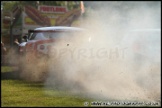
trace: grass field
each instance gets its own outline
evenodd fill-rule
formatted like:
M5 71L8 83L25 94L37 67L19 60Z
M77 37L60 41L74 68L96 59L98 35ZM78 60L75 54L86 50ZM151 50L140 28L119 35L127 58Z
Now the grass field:
M11 67L7 66L1 66L1 106L4 107L26 107L46 107L51 106L49 107L58 106L80 106L84 106L84 102L89 101L91 100L89 99L75 95L71 95L71 94L67 92L50 89L45 89L43 83L40 83L28 82L17 79L17 76L13 73L15 73ZM53 95L48 95L51 94Z
M96 102L97 99L89 98L88 97L81 94L80 95L71 93L68 91L62 91L51 88L45 88L43 83L33 82L27 82L23 80L18 79L16 73L12 67L8 66L1 66L1 106L4 107L58 107L64 107L62 106L71 107L77 106L80 107L84 107L86 102L88 102L88 105L86 103L86 106L92 106L89 103ZM100 106L100 102L101 100L99 98L99 103L97 103L94 105ZM156 104L152 106L162 106L158 103L156 103ZM114 104L113 106L120 106L115 103ZM146 104L141 106L151 106ZM129 105L125 105L123 106L129 107Z

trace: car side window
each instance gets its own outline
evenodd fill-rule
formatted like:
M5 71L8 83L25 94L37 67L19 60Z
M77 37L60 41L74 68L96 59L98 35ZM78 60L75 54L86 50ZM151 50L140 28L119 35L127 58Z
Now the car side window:
M39 40L46 39L46 38L43 33L32 33L29 38L29 40Z
M39 40L46 39L46 38L43 33L37 33L34 39L35 40Z

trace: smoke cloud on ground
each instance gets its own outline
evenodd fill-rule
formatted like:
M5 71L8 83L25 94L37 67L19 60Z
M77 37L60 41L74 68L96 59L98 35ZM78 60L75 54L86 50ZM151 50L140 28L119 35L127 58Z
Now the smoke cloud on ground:
M120 43L118 47L115 46L121 41L123 37L129 30L136 29L161 28L160 25L161 14L160 7L161 7L160 2L111 2L91 2L91 8L87 8L87 16L84 20L83 18L82 21L81 27L86 29L88 33L82 34L78 33L76 38L69 41L59 42L54 44L53 51L51 54L50 72L48 77L45 83L45 87L51 87L55 89L62 90L67 90L73 93L82 94L95 98L102 98L118 100L126 100L155 101L159 101L161 97L160 86L160 62L155 63L151 61L142 61L131 58L130 60L125 58L129 58L127 54L128 51L126 47L120 47ZM160 51L156 53L160 53ZM160 60L160 56L158 59Z
M49 71L48 76L45 82L45 88L51 88L70 92L74 94L81 94L90 98L103 99L121 100L122 101L126 100L153 101L159 101L161 97L160 86L160 61L156 62L145 60L145 56L140 60L132 58L135 55L127 56L129 44L125 43L128 47L121 47L120 43L123 38L129 31L133 29L154 28L161 28L160 24L161 14L161 6L160 2L133 2L135 1L127 2L114 2L108 1L106 2L90 2L90 7L86 9L86 18L81 19L82 23L80 27L85 29L85 32L81 33L76 33L73 38L68 38L58 42L54 43L50 55L51 57L49 62L47 63L49 67ZM27 79L31 78L30 74L34 72L29 70L21 74ZM40 65L39 71L37 67L34 73L36 77L42 68ZM160 54L160 50L156 53ZM41 63L44 63L45 58ZM144 40L142 44L145 44ZM160 60L160 55L158 59ZM160 39L158 42L160 43Z
M151 61L144 61L133 59L132 56L127 55L127 50L129 46L125 47L116 47L116 44L120 43L123 37L129 30L136 29L160 28L160 12L161 14L160 7L161 9L160 2L92 2L91 5L95 9L87 8L88 13L86 19L82 19L82 23L81 27L86 29L89 33L83 35L77 34L76 38L72 40L68 41L61 42L54 45L53 52L51 55L50 72L48 77L45 83L45 87L52 87L59 90L68 90L74 93L82 93L88 96L96 98L103 98L121 100L144 100L159 101L161 97L160 86L160 62L155 63ZM89 41L80 42L85 39ZM160 53L160 51L156 53Z

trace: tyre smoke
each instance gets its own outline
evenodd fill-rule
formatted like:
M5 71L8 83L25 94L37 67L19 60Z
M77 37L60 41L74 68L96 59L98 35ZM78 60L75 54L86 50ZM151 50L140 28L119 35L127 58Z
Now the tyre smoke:
M45 83L45 87L49 87L55 89L69 91L75 94L83 94L83 95L95 98L120 100L125 101L123 100L159 101L161 97L160 86L160 56L157 56L158 62L154 62L155 54L153 59L146 58L150 54L145 53L145 55L138 59L132 57L136 57L135 53L131 53L131 55L128 55L129 50L127 49L130 47L129 40L125 42L126 47L121 47L120 43L125 35L131 30L136 29L144 29L161 28L160 23L161 25L160 19L161 7L160 2L121 2L109 2L89 2L92 6L86 9L87 13L85 18L81 20L81 27L86 29L86 33L76 33L76 37L65 41L61 41L54 43L50 61L49 66L50 71L47 79ZM155 45L150 43L146 43L142 40L142 44L151 45ZM160 54L160 48L156 53L156 54ZM158 40L159 46L160 47L160 40ZM155 46L151 46L154 48Z

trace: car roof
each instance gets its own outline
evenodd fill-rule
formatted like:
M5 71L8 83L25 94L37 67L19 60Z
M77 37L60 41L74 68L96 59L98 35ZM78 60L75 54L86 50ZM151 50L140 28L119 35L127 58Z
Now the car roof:
M49 27L42 27L34 29L34 31L38 31L36 30L41 31L48 31L48 30L50 31L53 30L51 31L55 30L53 31L57 30L55 31L64 30L75 30L73 31L78 30L84 30L81 28L75 27L61 26L53 26Z

